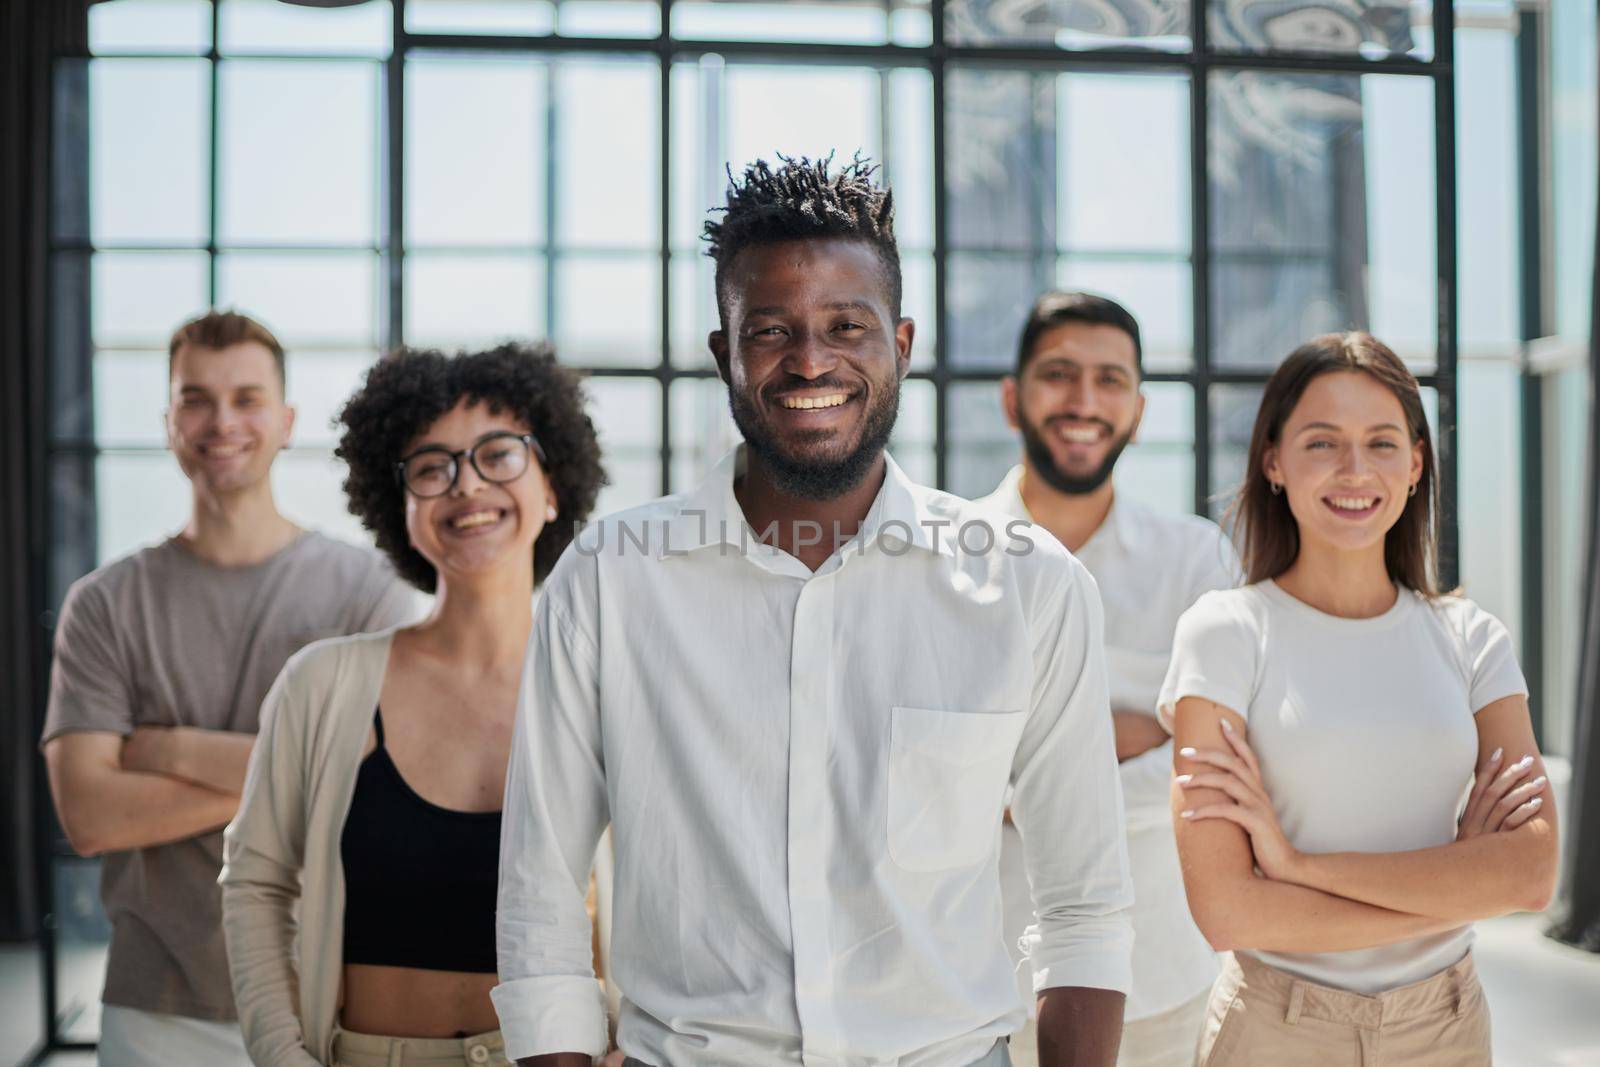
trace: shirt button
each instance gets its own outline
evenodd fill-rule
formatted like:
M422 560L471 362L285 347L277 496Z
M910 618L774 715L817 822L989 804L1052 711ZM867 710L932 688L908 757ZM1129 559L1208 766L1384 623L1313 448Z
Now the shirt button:
M485 1045L473 1045L470 1049L468 1055L470 1060L475 1063L484 1063L488 1061L490 1057L490 1051Z

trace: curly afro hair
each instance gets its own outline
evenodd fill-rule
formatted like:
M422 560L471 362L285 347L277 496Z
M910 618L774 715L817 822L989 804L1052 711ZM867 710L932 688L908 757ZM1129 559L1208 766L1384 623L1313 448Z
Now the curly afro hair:
M463 400L486 404L492 412L508 414L530 428L548 458L544 471L561 519L545 525L534 545L535 582L542 582L592 510L601 487L607 482L594 427L587 414L580 375L558 363L549 344L508 344L486 351L447 356L434 350L401 349L385 356L370 368L362 386L345 405L338 420L344 429L335 454L349 466L344 486L350 512L360 518L401 577L424 592L434 592L438 580L433 566L411 546L406 527L404 491L395 470L404 449L436 420Z
M798 239L843 238L864 241L872 246L883 266L890 310L897 319L901 313L902 285L899 252L893 229L893 193L872 183L877 166L858 154L836 174L830 174L831 155L817 160L778 156L783 165L775 170L764 160L756 160L736 179L728 168L729 186L721 220L711 219L703 225L708 255L715 262L715 289L722 328L727 329L727 284L729 268L739 253L749 246Z

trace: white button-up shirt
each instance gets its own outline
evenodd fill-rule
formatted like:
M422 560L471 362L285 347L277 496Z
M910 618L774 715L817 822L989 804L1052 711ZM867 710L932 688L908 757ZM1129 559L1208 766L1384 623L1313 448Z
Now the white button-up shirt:
M1196 515L1161 513L1119 494L1101 525L1075 555L1094 577L1103 600L1111 708L1155 715L1158 696L1166 674L1178 618L1206 591L1238 585L1238 562L1232 545L1217 525ZM1119 765L1127 813L1127 840L1135 889L1133 981L1124 1016L1130 1021L1162 1013L1199 995L1208 989L1218 970L1216 955L1194 924L1188 908L1176 847L1169 800L1173 758L1171 741ZM1033 921L1020 840L1008 831L1002 855L1008 934L1017 935ZM1019 489L1023 468L1018 465L980 505L1018 519L1029 517Z
M964 1067L1025 1019L1003 937L998 845L1007 790L1024 840L1049 844L1024 850L1038 924L1031 936L1035 987L1129 988L1131 894L1102 648L1101 614L1092 579L1048 534L909 481L893 461L859 533L815 571L756 539L732 491L743 453L735 450L698 491L614 515L583 532L546 581L530 648L507 782L497 923L500 985L492 992L510 1057L604 1049L603 1004L593 978L584 891L596 841L609 818L616 851L612 975L623 995L618 1044L630 1055L661 1067L796 1064L854 1067Z

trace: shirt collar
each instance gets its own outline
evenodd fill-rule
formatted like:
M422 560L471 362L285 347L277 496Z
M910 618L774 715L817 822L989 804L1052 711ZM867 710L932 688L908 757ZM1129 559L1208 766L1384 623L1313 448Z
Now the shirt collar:
M1139 505L1119 492L1114 492L1112 505L1103 521L1076 554L1093 551L1102 548L1120 548L1129 552L1135 547L1140 534L1138 515ZM991 499L1011 516L1034 521L1025 504L1020 490L1025 467L1019 463L1009 471L997 488Z
M846 548L846 554L882 540L947 555L955 555L957 512L949 496L913 482L886 452L884 481L856 536ZM700 487L688 495L668 521L667 535L657 556L682 555L704 548L725 545L752 550L761 544L748 524L734 493L734 484L747 468L747 446L739 444L716 464Z

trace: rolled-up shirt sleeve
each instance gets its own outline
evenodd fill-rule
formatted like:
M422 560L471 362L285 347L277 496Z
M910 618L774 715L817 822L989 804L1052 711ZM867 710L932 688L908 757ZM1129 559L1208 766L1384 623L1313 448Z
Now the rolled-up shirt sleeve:
M551 576L537 612L521 687L504 800L496 928L499 983L491 993L510 1059L566 1052L601 1056L607 1049L605 999L593 971L591 922L584 904L595 847L608 819L600 725L597 647L574 603L584 594L581 568L594 562L571 552Z
M1077 560L1067 560L1054 590L1041 592L1032 612L1034 679L1031 712L1014 761L1012 814L1022 839L1037 922L1024 937L1037 991L1070 985L1126 992L1130 989L1133 933L1129 910L1134 899L1126 847L1122 793L1116 757L1103 644L1103 612L1093 580Z

